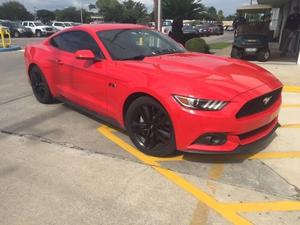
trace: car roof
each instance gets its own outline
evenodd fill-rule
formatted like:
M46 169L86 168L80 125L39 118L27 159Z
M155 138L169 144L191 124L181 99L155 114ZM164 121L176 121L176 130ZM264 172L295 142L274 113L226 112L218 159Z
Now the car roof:
M113 24L88 24L80 25L69 29L74 30L72 29L77 30L93 31L95 32L108 30L123 29L148 29L150 28L142 25L132 24L127 24L115 23Z

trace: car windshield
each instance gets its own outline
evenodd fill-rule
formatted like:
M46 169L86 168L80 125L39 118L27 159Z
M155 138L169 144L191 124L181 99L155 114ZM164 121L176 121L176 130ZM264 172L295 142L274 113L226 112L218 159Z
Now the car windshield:
M39 22L34 22L35 26L43 26L45 25Z
M156 31L144 29L125 29L121 30L117 30L101 31L97 33L98 36L103 43L114 60L141 60L146 57L168 54L185 52L184 48L173 40L166 36Z

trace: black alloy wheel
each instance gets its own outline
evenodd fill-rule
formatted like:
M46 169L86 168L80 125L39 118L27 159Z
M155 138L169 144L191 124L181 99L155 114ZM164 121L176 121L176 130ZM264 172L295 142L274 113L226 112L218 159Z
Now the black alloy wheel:
M155 156L166 156L174 153L176 149L175 144L175 140L172 123L166 110L156 101L152 98L147 96L142 96L135 100L129 107L127 111L125 121L127 130L132 141L139 150L147 154Z
M54 99L50 91L46 80L42 72L39 68L35 66L35 67L32 68L30 72L30 77L32 89L35 96L37 100L41 103L45 104L49 104L54 102Z

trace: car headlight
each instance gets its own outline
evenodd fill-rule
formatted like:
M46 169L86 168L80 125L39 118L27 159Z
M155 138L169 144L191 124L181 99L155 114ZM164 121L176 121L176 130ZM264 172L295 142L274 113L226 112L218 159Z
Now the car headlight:
M218 111L224 108L228 103L227 101L216 100L202 99L195 98L191 97L180 96L178 95L174 95L175 100L181 105L187 108L199 110L208 111Z

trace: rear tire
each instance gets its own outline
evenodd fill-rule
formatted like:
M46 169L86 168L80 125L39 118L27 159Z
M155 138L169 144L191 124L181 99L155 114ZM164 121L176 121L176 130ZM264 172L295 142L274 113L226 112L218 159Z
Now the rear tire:
M37 37L41 37L42 36L42 32L38 30L37 32L36 30L36 35Z
M235 47L233 47L231 52L231 56L232 58L241 59L242 58L244 54L243 55L243 50L241 50Z
M55 100L52 95L49 88L48 84L41 70L36 66L34 66L31 70L29 76L30 74L30 79L32 88L34 95L39 102L43 104L50 104L55 102Z
M263 62L265 62L269 60L270 58L270 50L268 49L262 49L258 51L257 56L258 61Z
M17 30L14 34L15 39L16 38L19 38L20 36L20 34Z
M138 149L144 153L149 155L161 157L170 155L176 151L175 138L173 127L172 123L168 114L161 104L152 98L147 96L143 96L138 98L133 102L132 102L127 111L125 117L125 122L126 128L130 138L134 144Z

